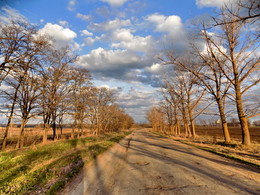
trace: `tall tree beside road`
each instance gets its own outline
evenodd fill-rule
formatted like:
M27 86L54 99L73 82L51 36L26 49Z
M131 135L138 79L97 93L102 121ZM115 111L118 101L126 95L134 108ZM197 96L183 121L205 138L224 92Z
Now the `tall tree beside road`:
M217 16L213 18L215 23L207 27L203 24L200 30L201 34L200 39L204 45L204 49L195 42L191 43L191 49L183 55L179 56L172 52L168 52L165 59L161 58L164 64L172 64L181 68L191 73L200 81L200 85L202 85L214 99L217 103L223 131L226 143L230 143L230 137L227 125L224 107L225 109L225 99L228 97L233 99L235 103L238 117L240 122L242 133L242 143L246 145L250 145L250 135L248 125L248 118L254 117L260 115L258 107L252 108L252 103L250 109L251 112L246 111L245 97L247 92L260 83L260 64L258 51L259 47L259 29L251 27L254 22L254 19L258 17L256 13L252 19L247 18L243 18L242 5L251 11L253 10L257 12L258 9L255 1L248 1L247 3L233 6L225 6L221 9L221 13ZM252 9L248 6L251 2Z
M22 123L18 140L17 146L18 148L22 144L21 140L23 136L24 126L29 118L34 116L29 114L34 108L35 100L35 96L37 96L37 92L31 91L37 84L35 77L40 74L38 73L41 69L41 63L40 65L41 56L45 51L48 46L48 42L46 38L42 36L37 35L37 28L26 21L20 20L15 21L11 21L8 23L1 23L2 27L0 33L1 43L0 41L1 56L4 60L1 62L0 79L0 86L2 83L10 88L14 88L4 93L6 94L10 92L13 93L6 96L11 100L10 104L11 104L9 112L10 112L5 132L4 137L2 148L4 149L6 145L6 141L11 122L14 114L15 105L18 104L20 108L20 112L22 117Z
M245 113L244 102L243 98L248 90L257 85L260 81L260 61L257 52L259 45L259 36L252 27L251 24L245 21L237 21L237 15L239 15L240 8L236 8L228 9L225 7L222 8L220 16L214 20L221 24L219 30L219 26L216 27L216 35L211 36L204 27L202 30L202 34L207 43L213 48L210 52L213 62L217 64L218 68L225 77L230 83L232 87L237 110L237 114L240 122L242 133L242 143L246 145L250 145L250 134L248 126L248 118L258 115L260 113L248 114ZM218 63L218 58L213 57L219 55L227 62L225 63Z
M46 57L45 68L42 74L41 81L41 96L40 101L41 111L43 118L44 127L45 135L49 127L51 126L53 131L53 139L57 139L57 120L59 113L60 104L64 101L71 90L70 83L71 79L71 75L69 75L70 66L75 63L76 58L70 51L68 47L58 49L52 49L48 56ZM45 142L47 138L46 136L43 136L43 142Z
M71 81L70 86L71 84L71 90L69 99L71 100L70 111L70 115L71 115L74 122L73 123L73 129L71 137L73 138L74 136L74 129L77 128L79 132L78 131L78 136L80 136L83 134L83 130L85 122L85 119L87 119L88 106L89 100L91 96L92 83L90 81L91 77L89 71L83 68L71 68L70 73L71 77Z

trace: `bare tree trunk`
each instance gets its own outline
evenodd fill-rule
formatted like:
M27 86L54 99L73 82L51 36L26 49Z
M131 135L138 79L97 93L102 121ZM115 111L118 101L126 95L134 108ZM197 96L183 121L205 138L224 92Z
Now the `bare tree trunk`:
M23 118L22 121L21 125L20 130L19 136L17 141L16 148L22 148L24 144L24 132L25 126L27 122L27 119Z
M54 140L57 138L56 135L57 137L56 132L56 123L54 119L52 126L53 132L53 140Z
M80 138L81 134L80 136L81 131L81 127L78 127L77 130L78 134L77 132L77 138Z
M195 126L192 113L192 110L190 106L190 104L189 102L187 107L189 116L190 124L190 128L192 137L195 138L196 137Z
M46 124L44 124L43 129L44 133L43 131L43 136L42 143L45 144L47 143L48 129L46 126Z
M217 100L217 102L219 110L221 121L222 128L225 141L226 144L230 143L230 141L231 141L229 132L228 127L226 120L226 118L225 114L222 100L220 99L221 100Z
M250 134L248 125L248 121L245 115L243 110L243 106L241 94L240 89L240 85L237 85L236 88L236 104L238 116L240 122L242 133L242 144L246 145L250 145Z
M74 139L75 137L75 133L76 123L76 119L74 119L74 123L73 123L71 135L71 139Z
M3 139L2 150L5 150L6 146L7 138L10 126L11 126L12 116L13 118L14 108L15 102L13 102L11 109L11 111L9 112L11 112L9 116L7 125L5 131Z
M191 134L193 138L196 138L196 133L194 120L192 118L191 122L191 126L190 124L191 128L190 127L191 130Z
M10 113L8 120L8 121L5 131L3 139L2 149L3 151L6 147L7 138L8 134L11 124L14 112L14 108L16 103L17 98L18 90L20 86L20 84L16 87L15 91L13 101L11 108Z
M191 137L189 136L191 135L190 130L189 125L188 125L186 113L184 103L182 103L182 111L183 125L185 132L185 136Z
M72 130L71 135L71 139L74 139L75 133L75 127L73 127Z
M100 123L99 114L97 117L97 122L96 133L98 137L100 134Z
M7 139L8 133L10 126L10 121L9 123L10 115L8 121L8 122L6 127L3 139L2 150L5 150L6 146Z
M175 122L174 120L175 124L174 127L175 125L174 129L175 127L175 133L176 135L180 135L180 125L178 117L177 106L178 105L174 104L174 118Z
M174 125L171 124L170 127L170 133L171 135L175 134L174 131Z
M180 122L176 123L177 129L177 134L180 135L181 133L181 128L179 123Z
M60 131L60 135L62 139L63 137L63 128L61 124L59 125Z

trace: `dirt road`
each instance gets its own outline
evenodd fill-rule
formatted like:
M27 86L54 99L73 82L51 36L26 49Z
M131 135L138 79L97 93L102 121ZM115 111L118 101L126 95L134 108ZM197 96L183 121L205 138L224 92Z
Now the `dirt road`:
M144 129L135 132L110 150L100 156L94 161L85 167L81 174L69 185L60 193L78 195L85 194L96 195L94 194L104 195L108 194L119 195L160 194L190 194L194 195L199 194L219 194L223 195L238 194L260 194L260 173L259 169L250 167L205 151L153 134Z

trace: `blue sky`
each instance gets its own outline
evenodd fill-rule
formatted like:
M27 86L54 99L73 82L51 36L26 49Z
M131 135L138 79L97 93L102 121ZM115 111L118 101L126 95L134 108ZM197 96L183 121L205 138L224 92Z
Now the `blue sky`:
M207 20L216 8L218 8L229 0L136 0L0 0L1 7L0 14L1 17L15 16L27 18L29 21L38 25L41 33L45 33L53 36L56 40L57 47L70 45L79 57L78 65L88 68L91 72L94 79L94 83L98 86L105 86L118 90L118 102L138 122L145 121L145 115L150 106L154 105L159 101L158 92L160 83L167 68L162 66L157 58L165 49L172 48L180 50L185 46L187 36L191 33L187 29L195 19L200 19Z

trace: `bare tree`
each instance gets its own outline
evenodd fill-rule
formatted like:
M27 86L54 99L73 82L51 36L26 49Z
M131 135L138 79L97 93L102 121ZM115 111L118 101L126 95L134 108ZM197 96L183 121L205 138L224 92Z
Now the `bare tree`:
M116 99L115 92L116 91L103 87L99 88L93 87L90 88L91 93L88 99L87 110L88 110L87 114L89 121L91 124L91 129L93 134L100 135L106 133L117 131L131 127L133 123L133 119L129 115L125 114L124 110L120 108L117 104L114 103Z
M162 112L164 113L166 121L167 124L169 129L166 129L166 132L170 134L174 134L174 110L172 105L170 101L168 101L169 99L168 97L164 96L164 101L163 99L160 103L160 107L162 108ZM170 131L167 131L168 130Z
M38 115L37 108L38 108L37 101L38 98L40 93L39 94L39 89L40 83L39 85L38 78L34 75L30 75L28 74L22 83L20 88L18 91L18 95L17 102L19 106L19 109L21 113L21 123L19 135L17 143L16 148L20 148L23 147L24 143L24 132L25 126L29 119L34 117Z
M260 4L258 0L238 0L238 1L231 5L226 5L226 4L221 8L224 9L225 9L228 14L231 15L232 15L233 19L232 21L222 21L215 17L214 19L215 23L213 26L217 26L222 25L229 23L241 22L248 23L248 22L253 23L258 22L260 17ZM234 10L234 9L236 9L235 13Z
M71 80L71 91L70 95L71 105L71 113L70 113L74 122L73 123L73 130L71 136L73 139L74 135L74 129L77 128L79 132L78 131L78 136L81 136L83 133L84 121L87 117L87 113L88 109L87 110L87 105L91 96L91 87L92 83L90 81L91 77L89 71L84 68L74 68L70 70L70 74L72 75Z
M19 67L24 65L20 62L22 62L27 54L32 55L37 51L39 53L40 50L48 44L48 41L42 36L37 35L37 27L24 20L11 20L10 23L0 23L0 57L2 58L0 62L0 85L7 75L13 70L18 71Z
M21 105L21 98L22 94L25 95L26 87L30 79L36 75L40 68L39 62L41 57L45 50L48 45L48 42L46 38L42 36L36 36L37 32L37 28L25 21L11 21L11 23L5 24L1 30L1 40L0 45L1 53L3 58L3 62L1 62L0 79L0 84L4 81L9 87L13 88L13 95L9 94L9 97L12 96L12 105L10 108L10 112L6 129L4 136L3 149L6 145L6 141L9 129L14 112L15 105L18 103ZM22 97L23 99L28 98L28 92L26 97ZM23 114L24 109L19 111ZM31 112L31 107L28 111ZM20 143L20 137L18 141Z
M7 112L9 112L9 114L7 114L8 118L8 119L4 134L2 146L2 150L5 150L7 141L8 134L10 129L13 117L15 110L16 103L18 95L18 90L20 87L20 82L19 80L18 84L12 81L9 81L8 77L7 79L5 79L7 83L9 83L13 89L12 93L6 90L1 91L1 95L3 99L7 99L6 100L11 102L11 105L9 106L7 106Z
M57 135L57 120L59 113L59 108L60 104L65 100L71 89L69 84L71 80L71 75L69 75L69 67L75 63L76 57L70 53L68 46L67 48L62 48L58 50L51 50L49 54L46 59L45 68L42 73L41 86L41 97L40 102L42 115L43 117L44 129L45 133L43 137L43 142L46 142L47 136L48 127L51 126L53 131L53 139L56 139Z
M180 129L181 131L180 125L179 112L178 107L180 107L180 100L179 100L177 91L175 91L175 87L173 82L169 81L169 77L167 81L167 79L164 81L165 83L163 95L166 102L167 101L169 103L173 110L173 117L174 117L171 131L176 135L180 135Z
M221 57L225 59L226 63L222 64L218 63L215 57L213 59L222 73L225 77L231 84L234 90L233 95L235 100L237 111L238 117L241 125L242 135L242 143L246 145L250 145L250 135L248 125L248 118L258 115L260 115L256 113L251 116L246 114L244 110L244 104L243 97L248 90L257 85L260 81L260 77L259 73L260 69L259 62L260 64L259 57L256 52L259 47L259 36L255 34L249 24L244 22L238 22L236 16L239 15L239 9L234 9L228 10L223 8L220 16L216 20L221 23L221 29L220 33L218 28L214 36L212 36L207 32L205 27L202 31L204 38L209 44L213 48L210 54L214 56L220 55Z
M177 73L178 76L176 76L175 84L177 89L176 91L176 95L177 95L180 101L179 108L181 112L183 125L185 131L185 135L187 136L191 136L190 125L189 127L188 118L188 112L186 103L187 101L187 96L185 88L186 83L185 78L185 77L180 71L180 74Z
M220 71L219 66L225 63L226 61L218 55L211 55L214 53L214 49L207 39L205 41L205 48L201 49L193 43L191 43L192 53L188 53L183 56L177 57L173 55L175 53L169 52L167 56L169 61L165 63L171 63L176 65L191 73L199 82L194 82L202 87L206 89L208 94L212 95L218 106L219 111L219 115L221 119L222 129L226 144L230 142L230 135L228 129L225 113L225 99L231 84L225 81L225 75Z
M108 108L106 107L110 105L115 101L115 95L113 91L106 88L97 88L96 91L95 100L94 98L95 105L95 109L96 113L95 117L96 125L96 132L94 132L98 135L101 133L103 124L105 123L106 114L108 114L104 111Z
M161 107L151 107L149 111L147 113L147 118L150 123L152 126L154 131L161 131L159 132L163 133L165 125L165 116L163 112Z
M124 129L130 129L134 123L134 119L129 115L124 112L122 113L120 119L121 117L121 123L122 121L121 127Z

